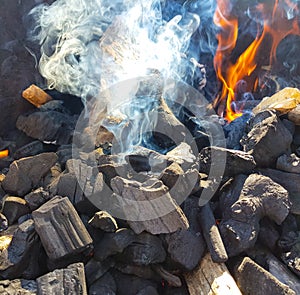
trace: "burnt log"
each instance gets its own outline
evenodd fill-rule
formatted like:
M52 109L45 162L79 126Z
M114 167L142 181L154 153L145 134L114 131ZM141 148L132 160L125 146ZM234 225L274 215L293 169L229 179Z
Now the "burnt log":
M36 188L41 180L56 162L58 158L55 153L43 153L32 157L24 158L14 161L10 166L9 171L6 176L2 183L3 189L7 192L17 196L23 196L31 191L31 189Z
M121 197L123 211L130 227L138 234L145 230L153 234L169 233L174 232L180 228L184 229L188 229L188 222L184 214L181 209L171 197L166 186L164 186L162 182L154 178L150 179L143 183L126 179L119 177L115 177L111 182L112 187L117 196Z
M237 265L234 274L236 280L239 287L243 294L256 295L263 295L268 294L281 295L286 294L293 295L297 295L294 291L286 285L282 283L275 277L248 257L245 257L242 262Z
M278 224L282 223L289 213L290 205L287 191L281 186L273 181L269 178L261 175L252 174L246 179L240 194L238 200L229 207L224 209L224 217L220 224L220 230L223 241L229 257L236 255L253 246L257 239L260 227L259 222L264 216L268 216L272 220Z
M84 268L84 264L80 263L70 265L64 269L58 269L52 272L37 278L37 293L41 295L59 294L62 295L76 294L81 295L87 295L87 291L85 279Z
M292 136L291 134L284 125L274 112L269 111L265 111L264 113L266 117L265 119L261 120L255 124L253 126L249 133L241 139L241 143L245 152L247 152L253 156L258 166L263 167L269 167L275 166L276 161L279 156L288 151L292 142ZM256 121L255 117L250 125L251 124Z
M58 196L52 199L33 212L32 214L35 224L35 228L41 239L43 245L49 258L55 260L67 256L83 252L85 250L91 247L92 240L76 211L67 197L62 198Z

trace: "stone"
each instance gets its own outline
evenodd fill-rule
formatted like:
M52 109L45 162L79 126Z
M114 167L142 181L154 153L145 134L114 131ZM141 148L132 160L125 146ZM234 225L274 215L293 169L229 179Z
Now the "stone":
M57 159L57 155L54 153L43 153L38 155L30 157L20 159L13 162L10 166L9 171L6 176L2 183L2 186L5 191L13 195L19 196L23 196L28 193L33 189L36 188L41 180L55 163L56 163Z
M91 248L92 244L92 240L90 236L72 204L67 197L62 197L56 196L43 205L32 213L35 224L35 228L40 238L49 258L54 260L80 253Z

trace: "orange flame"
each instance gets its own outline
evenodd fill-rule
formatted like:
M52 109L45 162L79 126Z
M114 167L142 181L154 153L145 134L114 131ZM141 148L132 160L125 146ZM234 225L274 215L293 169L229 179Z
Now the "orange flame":
M2 150L4 151L0 151L0 159L7 157L9 155L9 151L7 150Z
M235 94L234 89L238 81L251 76L257 66L256 59L257 53L264 39L267 34L271 35L272 41L270 52L270 65L276 60L276 49L282 39L291 34L300 34L300 32L297 19L289 20L285 17L279 6L279 0L275 0L275 4L271 7L263 4L258 4L255 9L261 14L264 25L262 32L258 32L255 39L239 57L235 64L230 63L228 59L237 42L238 34L238 19L230 15L230 4L230 0L217 0L217 8L214 15L214 23L222 29L217 35L218 45L214 60L214 65L217 77L222 82L222 88L221 92L215 100L214 107L218 106L218 113L226 118L229 122L241 116L243 110L233 110L232 105L235 100ZM255 90L259 83L256 77L251 90ZM285 0L285 4L290 5L291 8L296 9L295 5L288 0Z

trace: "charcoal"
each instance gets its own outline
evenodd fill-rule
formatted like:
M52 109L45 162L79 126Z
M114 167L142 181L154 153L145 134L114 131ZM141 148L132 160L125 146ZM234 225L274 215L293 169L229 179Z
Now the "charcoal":
M75 122L74 118L66 114L64 114L54 111L48 111L44 112L35 112L26 116L24 115L20 115L16 123L16 127L30 137L37 139L44 142L54 143L58 145L67 144L70 142L73 130L75 126Z
M6 217L6 216L1 213L0 214L0 232L5 231L8 227L8 221Z
M48 191L46 191L41 187L26 195L24 198L27 203L28 207L29 205L30 210L34 211L35 210L45 203L50 199L50 195Z
M59 147L56 153L57 154L59 163L63 166L65 166L66 162L71 159L72 159L72 146L70 145L63 145Z
M120 177L115 177L111 182L112 188L117 195L122 197L124 202L123 209L127 220L130 227L138 234L145 230L153 234L167 233L174 232L180 228L188 229L188 222L181 209L174 201L169 194L167 189L162 182L154 178L142 183L125 179ZM159 199L159 208L155 204L156 199ZM139 221L135 221L142 217L143 220Z
M24 199L17 197L9 196L5 196L2 208L2 212L6 217L8 221L9 225L10 225L16 222L20 217L29 213L30 209L27 203Z
M250 153L254 158L258 166L263 167L270 167L274 166L276 161L279 156L289 150L290 146L292 142L292 136L281 121L274 112L267 112L268 117L259 123L255 124L248 134L242 138L241 142L244 151Z
M101 261L105 260L107 257L123 252L123 250L135 241L136 237L136 236L132 230L123 228L118 230L114 233L105 233L101 241L95 245L94 253L94 257L96 260Z
M216 221L210 206L210 203L208 203L202 207L201 210L199 217L201 224L203 234L208 248L211 255L212 260L217 263L225 262L229 259L228 258L219 230L216 224Z
M168 283L168 286L176 287L178 288L182 286L182 284L181 279L177 276L171 273L165 269L160 265L155 265L157 266L153 266L158 275L159 274L162 279Z
M187 198L183 204L183 210L189 222L190 228L189 226L189 230L193 232L198 235L201 235L202 230L200 224L199 220L200 208L198 204L199 203L199 199L198 198L194 196L191 196Z
M107 212L105 211L98 211L89 222L90 225L96 228L98 228L106 232L115 232L118 228L118 226L115 219Z
M295 129L295 131L293 137L293 144L298 147L299 145L300 147L300 126L296 126Z
M263 218L260 223L260 229L258 239L262 245L266 246L268 248L275 253L277 252L277 244L280 237L280 235L273 222L267 218Z
M172 263L184 270L190 271L196 267L199 263L204 254L205 248L205 244L202 235L197 234L189 230L180 230L176 232L166 235L164 239L167 245L167 251L170 257L171 263Z
M212 165L219 165L219 161L218 158L222 159L226 159L226 165L224 173L224 176L234 176L240 174L244 174L251 173L256 166L256 162L255 162L253 157L248 153L236 150L225 149L225 148L211 146L203 149L200 153L200 171L206 174L209 174L211 168L212 170Z
M22 158L36 155L42 153L44 149L43 146L43 144L39 141L34 141L27 144L25 145L15 151L14 155L14 159L17 159L15 160Z
M285 253L281 255L281 258L283 261L293 273L297 275L298 278L300 278L300 270L299 245L299 241L291 250L290 252Z
M67 197L61 198L63 197L56 196L36 210L32 214L35 224L35 228L41 239L43 245L49 258L54 260L59 259L65 256L83 252L85 250L91 247L92 240L73 206Z
M269 177L275 182L279 184L285 188L289 193L289 197L291 204L291 213L295 214L300 215L300 198L299 200L300 188L298 184L299 182L300 184L300 176L299 174L283 172L283 171L272 169L259 169L259 172L264 175Z
M89 294L92 295L104 295L102 294L109 295L116 295L117 290L117 286L115 281L111 274L110 273L106 273L103 277L100 278L92 284L89 288Z
M158 294L157 289L152 286L148 286L138 292L137 295L158 295L159 293Z
M282 294L292 294L296 295L296 293L286 285L280 282L279 280L248 257L245 257L241 263L236 266L235 274L235 278L239 287L244 294L253 294L257 295L264 294L275 294L273 295Z
M108 259L102 262L96 260L92 258L85 266L85 272L86 280L88 287L89 287L100 278L104 276L106 274L113 264L111 260Z
M297 107L293 110L291 110L288 114L288 119L296 125L300 126L300 107L298 104Z
M180 288L176 287L170 287L168 286L166 290L165 289L163 293L161 294L166 295L190 295L190 294L186 286L178 287Z
M10 281L8 280L4 280L0 281L0 294L5 295L17 295L15 294L22 295L36 295L37 293L37 285L35 281L33 280L15 279Z
M36 188L39 183L49 170L57 161L57 157L55 153L43 153L38 155L14 161L10 166L9 171L6 176L2 183L2 186L5 191L13 195L19 196L23 196L31 191L32 188Z
M39 253L34 251L40 251L39 245L39 241L38 236L35 231L34 221L30 219L19 225L13 235L12 240L8 247L3 250L0 255L0 277L7 279L13 279L17 277L21 277L24 271L28 270L32 255L36 256L33 262L37 268L40 262L37 258Z
M133 275L142 278L152 280L159 280L159 276L157 275L153 269L153 265L131 265L125 262L118 261L114 267L114 268L123 273Z
M296 126L295 127L294 123L286 119L283 119L282 122L285 126L288 131L293 135L294 135Z
M58 269L50 273L44 275L38 278L37 279L37 293L41 295L58 294L63 295L76 294L83 295L87 295L87 291L85 279L84 269L84 265L81 263L77 263L75 264L70 264L67 268L63 269Z
M124 262L130 264L142 265L146 265L160 263L164 261L166 257L166 253L161 240L157 237L147 233L142 233L137 236L135 241L128 246L120 256L120 259Z
M287 191L281 186L273 181L269 178L258 174L251 174L246 180L240 194L239 199L228 208L224 208L224 217L220 224L220 229L222 238L229 257L236 255L253 246L257 239L260 227L259 222L264 216L268 216L272 220L278 224L282 223L289 213L290 205Z
M283 154L277 159L276 168L276 169L281 170L287 172L300 174L300 158L299 158L294 154L289 155L285 154Z

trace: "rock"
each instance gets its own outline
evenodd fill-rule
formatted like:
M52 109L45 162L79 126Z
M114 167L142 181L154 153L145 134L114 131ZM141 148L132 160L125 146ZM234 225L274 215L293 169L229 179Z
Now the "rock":
M164 261L166 257L166 253L161 240L157 237L147 233L142 233L136 237L136 240L131 244L126 247L123 252L120 256L122 261L129 264L142 265L146 265L160 263Z
M91 285L89 289L89 294L92 295L104 295L102 294L109 295L116 295L117 290L117 286L115 281L111 274L110 273L106 273L103 277L100 278Z
M118 226L115 219L107 212L105 211L98 211L89 222L89 224L96 228L98 228L106 232L115 232L118 228Z
M223 219L220 224L221 235L227 252L229 257L236 255L253 246L257 239L260 227L259 222L264 216L268 216L272 220L278 224L282 223L289 213L290 205L287 191L281 186L273 181L268 177L256 174L251 174L245 181L237 201L236 201L228 208L223 209L224 212Z
M35 228L41 239L43 245L49 258L54 260L80 253L91 247L92 240L76 211L67 197L61 198L63 197L56 196L36 210L32 214L35 224Z
M244 294L255 294L259 295L268 294L277 295L281 294L296 295L296 293L286 285L282 283L272 275L248 257L245 257L241 263L236 266L235 275L234 274L237 284L243 293Z
M57 157L55 153L43 153L32 157L24 158L14 161L10 166L9 171L6 176L2 183L2 186L5 191L13 195L19 196L23 196L28 193L29 193L31 189L36 188L41 180L55 163L57 162Z
M211 146L203 149L199 154L200 162L200 166L199 170L205 174L209 174L212 165L217 166L218 168L219 163L219 159L226 159L226 165L224 173L225 176L234 176L240 174L247 174L252 172L256 166L256 162L254 160L253 156L248 153L237 150L233 150L220 147Z
M259 123L255 124L248 134L242 138L241 142L244 151L252 155L258 166L263 167L270 167L274 166L277 159L281 154L285 153L289 149L292 142L292 136L284 125L274 112L266 111L268 117Z
M86 284L85 280L84 267L83 263L78 263L74 264L70 264L67 268L63 269L58 269L52 272L37 278L37 288L38 294L43 295L57 294L64 295L75 294L84 295L88 295L87 291Z
M292 173L296 173L300 174L300 158L299 158L294 154L289 155L285 154L283 154L277 159L276 168L277 169L288 172Z
M2 208L2 212L6 217L8 221L9 225L11 225L17 221L20 217L29 213L30 213L30 209L27 203L24 199L18 197L8 196L4 198L4 200Z
M7 280L4 280L0 281L0 294L7 295L36 295L37 293L37 285L35 281L33 280L15 279L11 281Z
M20 130L27 134L26 135L44 142L54 143L58 145L67 144L70 142L73 130L75 126L75 122L74 118L66 114L61 113L56 111L48 111L44 112L34 112L27 116L23 115L19 116L15 126Z
M154 178L142 183L136 181L128 180L120 177L116 177L110 182L115 194L121 197L123 212L131 228L138 234L145 230L153 234L167 233L174 232L180 228L187 229L188 227L188 222L184 214L181 209L171 197L163 183Z
M49 200L50 198L49 192L44 190L42 187L41 187L26 195L24 198L27 203L27 204L32 211L36 210L38 208Z

